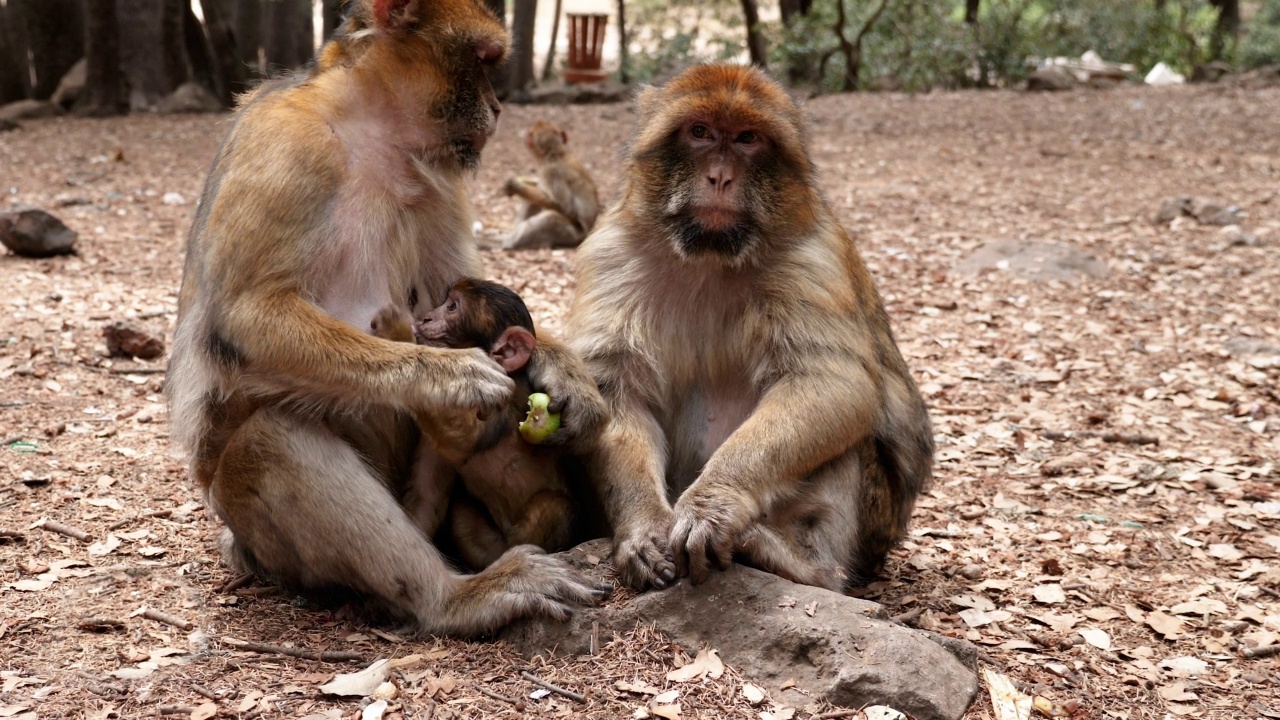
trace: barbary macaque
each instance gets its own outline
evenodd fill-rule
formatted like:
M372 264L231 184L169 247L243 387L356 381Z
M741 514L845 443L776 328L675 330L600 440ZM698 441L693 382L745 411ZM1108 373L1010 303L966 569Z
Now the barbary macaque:
M355 592L429 634L481 635L527 615L564 619L576 605L593 602L603 590L536 547L514 547L478 575L458 575L431 542L455 472L417 432L412 413L494 412L508 406L514 383L483 349L454 350L390 342L367 334L375 314L389 303L426 307L438 303L456 278L480 274L465 183L496 125L500 108L487 73L505 58L509 41L502 24L477 0L354 0L343 24L309 70L266 83L244 98L211 168L188 241L168 382L175 439L191 451L191 472L225 526L218 542L229 565L306 593ZM604 407L581 361L554 342L539 343L528 368L530 381L563 403L563 426L552 442L573 446L595 441Z
M508 250L545 248L576 247L594 226L600 207L596 185L587 168L567 150L568 133L550 122L539 120L530 127L526 136L526 146L537 163L539 175L535 178L511 177L503 187L507 195L519 196L523 202L518 223L503 241L503 248Z
M647 88L638 96L637 129L625 163L621 199L578 250L578 285L566 329L608 401L612 417L587 463L613 530L615 564L622 580L637 588L666 586L680 575L699 581L736 559L797 582L839 590L869 580L880 570L887 553L904 537L914 503L932 476L933 439L926 407L895 342L887 314L862 258L817 187L800 107L759 69L722 64L693 67L660 88Z
M532 544L551 552L566 549L573 524L574 503L558 469L559 454L555 448L542 448L524 441L517 429L528 403L531 388L526 367L537 343L532 317L520 296L503 285L465 277L450 288L443 304L427 313L417 325L411 325L411 317L393 305L383 309L372 323L375 337L447 348L482 348L515 380L516 388L508 405L482 420L473 412L416 414L419 426L445 461L457 469L467 492L456 494L447 518L455 551L469 566L482 569L514 545Z

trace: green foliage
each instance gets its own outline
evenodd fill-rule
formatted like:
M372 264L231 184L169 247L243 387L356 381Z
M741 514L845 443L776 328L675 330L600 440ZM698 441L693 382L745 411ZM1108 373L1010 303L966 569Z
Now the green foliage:
M1280 0L1265 0L1249 27L1238 48L1238 60L1243 67L1254 68L1266 65L1280 64Z
M663 0L634 0L628 3L629 67L631 78L641 82L658 81L692 64L725 60L735 57L745 49L745 30L739 2L735 0L712 0L688 2L667 2Z

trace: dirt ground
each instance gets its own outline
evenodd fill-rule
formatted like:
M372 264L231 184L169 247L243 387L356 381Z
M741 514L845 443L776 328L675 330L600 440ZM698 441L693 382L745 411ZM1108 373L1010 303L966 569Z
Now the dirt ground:
M875 273L903 350L930 404L939 446L935 486L917 507L911 539L893 555L887 580L866 591L908 624L970 639L982 649L984 665L1080 718L1280 718L1280 655L1245 657L1249 649L1280 643L1280 373L1280 91L1134 87L1053 95L1006 93L835 96L810 101L813 149L824 190ZM139 116L115 121L45 119L0 136L0 203L38 205L58 214L80 234L79 257L0 262L0 718L23 717L360 717L360 701L322 696L316 686L381 657L403 658L387 717L631 717L650 697L618 688L619 680L677 691L683 717L804 718L826 711L797 690L781 691L753 707L734 668L719 679L674 684L664 676L689 658L650 628L609 640L595 658L524 662L497 644L414 639L315 609L258 583L224 592L231 575L211 549L217 522L205 512L169 439L162 389L164 363L106 358L102 326L126 319L171 338L184 239L207 166L229 118ZM632 112L625 106L508 109L473 187L482 242L509 228L516 206L498 192L507 172L530 170L518 134L537 116L568 124L571 143L612 199ZM1110 266L1110 276L1081 282L1027 280L1001 268L970 276L954 269L975 248L994 240L1057 242L1090 253ZM573 252L485 253L489 271L524 294L536 317L555 328L574 290ZM1241 227L1220 229L1185 217L1159 226L1150 222L1165 197L1202 195L1240 208ZM360 654L362 662L332 663L238 649L235 640ZM535 700L521 669L588 696L585 705L557 695ZM86 532L86 542L35 526L44 518ZM985 690L967 717L996 717ZM178 618L177 625L142 616L147 607Z

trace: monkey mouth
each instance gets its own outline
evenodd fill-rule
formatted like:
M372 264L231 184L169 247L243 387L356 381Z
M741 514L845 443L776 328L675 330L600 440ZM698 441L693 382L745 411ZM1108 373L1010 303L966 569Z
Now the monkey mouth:
M754 241L757 235L755 225L751 218L740 212L719 209L680 212L671 219L670 230L678 249L686 255L713 254L734 258L742 254Z

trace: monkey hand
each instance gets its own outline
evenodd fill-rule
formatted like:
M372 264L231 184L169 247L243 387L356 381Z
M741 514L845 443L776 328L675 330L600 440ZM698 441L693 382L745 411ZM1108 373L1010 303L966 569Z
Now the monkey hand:
M582 575L563 560L546 555L542 549L532 545L519 545L511 548L481 572L463 579L447 602L447 616L441 624L449 631L464 635L473 635L490 632L516 619L540 615L564 622L572 615L576 606L592 605L612 592L612 586L597 583Z
M428 383L423 387L422 410L429 412L477 411L485 416L507 405L514 388L514 381L480 348L456 349L431 348L419 346L418 349L426 359Z
M669 543L679 576L688 575L695 585L703 581L708 577L712 562L721 571L729 568L740 536L750 525L753 515L752 511L743 500L741 491L709 479L705 475L686 490L675 505Z
M590 449L603 429L609 414L604 399L582 360L561 345L540 340L529 367L532 385L539 391L549 395L552 400L547 410L562 415L559 429L542 441L540 445L567 446L580 452Z
M510 177L505 183L503 188L505 195L509 197L518 194L525 182L522 178L516 177Z
M676 568L668 551L667 540L671 525L669 510L665 516L649 521L633 522L629 529L620 529L615 533L612 560L620 580L628 586L641 591L649 588L664 589L676 579Z

